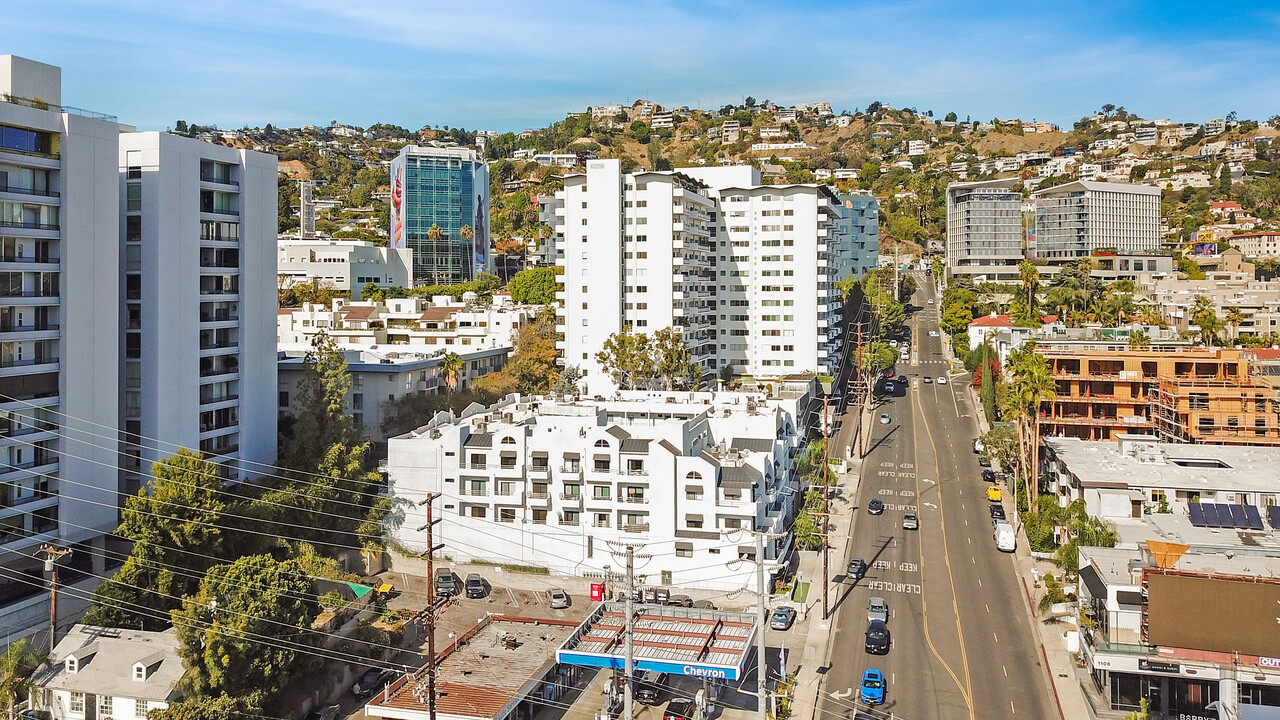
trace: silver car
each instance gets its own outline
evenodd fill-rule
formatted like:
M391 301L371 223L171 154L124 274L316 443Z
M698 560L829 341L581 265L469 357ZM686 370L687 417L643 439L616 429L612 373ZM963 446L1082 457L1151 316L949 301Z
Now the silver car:
M919 526L918 523L918 519L916 515L912 513L907 513L903 515L902 527L906 530L918 530Z
M868 606L868 622L878 620L887 623L889 616L889 611L887 603L883 598L878 597L871 597Z
M571 603L570 597L565 590L558 588L554 588L547 591L550 598L550 607L553 609L566 609L570 607Z

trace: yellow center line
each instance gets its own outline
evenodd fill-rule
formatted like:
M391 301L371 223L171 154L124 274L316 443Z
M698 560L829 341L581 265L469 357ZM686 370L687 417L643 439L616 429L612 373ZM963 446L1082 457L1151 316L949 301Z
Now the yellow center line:
M954 580L951 581L953 601L953 606L955 610L965 672L965 683L961 682L959 678L934 645L929 627L927 608L927 596L925 592L925 558L922 539L918 544L920 567L922 618L926 641L932 653L955 683L967 705L971 720L975 720L975 711L971 696L969 672L964 647L963 633L959 628L959 616L958 605L955 598ZM922 499L921 476L920 468L917 463L915 475L916 497L918 517L922 515L920 511ZM944 520L943 525L943 543L944 557L950 576L951 570L947 553ZM917 443L915 428L915 417L912 413L911 418L913 429L913 446ZM915 403L920 407L922 418L924 412L917 393ZM941 514L941 495L939 491L939 509ZM917 451L913 456L913 461L919 456ZM918 334L919 322L917 318L916 325ZM930 433L930 442L932 447L933 441ZM935 459L935 472L937 468Z
M971 720L976 720L975 709L972 699L971 678L967 657L967 650L963 635L962 621L958 606L958 597L954 582L954 575L950 561L946 538L946 532L944 502L941 490L941 479L937 459L937 449L928 422L923 422L933 454L936 481L938 509L940 516L940 523L943 539L943 555L949 578L958 635L964 669L966 688L961 689L968 706ZM917 396L916 401L923 418L925 413ZM917 486L919 483L919 468L917 468ZM920 495L917 491L917 502L920 503ZM921 544L921 553L923 559L923 544Z

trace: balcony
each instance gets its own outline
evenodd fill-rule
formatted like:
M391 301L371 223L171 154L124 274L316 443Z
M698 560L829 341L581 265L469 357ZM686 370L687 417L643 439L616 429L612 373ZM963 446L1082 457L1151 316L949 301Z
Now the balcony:
M625 496L618 499L623 502L629 504L648 504L648 499L641 496Z
M648 532L650 528L649 523L628 523L620 526L623 531L629 533L641 533Z
M201 398L200 403L201 405L205 405L238 400L240 395L236 394L226 394L223 395L205 398Z
M546 491L533 491L528 494L529 500L546 500L550 499L550 493Z
M60 225L56 223L51 224L45 223L22 221L17 221L0 219L0 227L40 230L57 231L60 229Z
M562 500L569 501L581 502L583 496L579 493L561 492L558 497Z
M55 191L4 184L0 184L0 192L41 197L59 198L60 194Z
M211 214L231 216L239 216L240 214L238 210L219 208L202 207L200 212Z
M563 526L567 526L574 527L579 526L580 523L578 519L563 519L559 521L559 525Z
M46 289L23 291L0 288L0 298L56 298L61 295L57 289Z
M47 465L56 465L59 459L49 454L42 454L30 460L18 463L0 463L0 475L6 474L22 470L28 470Z
M481 470L487 469L490 465L485 462L472 462L462 464L462 467L465 468Z
M240 319L238 315L227 311L211 312L202 312L200 315L200 322L236 322Z
M21 367L46 364L55 364L59 361L57 357L46 356L37 358L21 359L4 359L0 360L0 368Z
M239 187L239 182L224 177L221 177L213 173L201 172L200 178L201 182L211 183Z

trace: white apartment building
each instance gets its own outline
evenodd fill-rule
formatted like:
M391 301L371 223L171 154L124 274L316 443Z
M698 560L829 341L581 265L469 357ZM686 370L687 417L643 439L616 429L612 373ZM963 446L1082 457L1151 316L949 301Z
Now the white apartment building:
M624 112L623 106L619 104L596 106L589 109L593 118L612 118L619 114Z
M709 225L715 206L704 185L682 172L643 172L623 174L619 160L590 160L583 174L568 175L557 197L563 199L563 207L557 207L557 264L563 268L563 289L557 293L565 340L558 342L565 364L577 366L585 372L584 384L590 394L612 393L613 383L594 358L608 337L630 326L635 332L650 334L670 326L679 330L705 375L716 372L714 247Z
M125 431L158 440L121 445L128 461L125 487L132 493L150 473L150 463L173 454L179 446L201 451L223 465L227 479L245 481L266 471L260 464L274 462L276 451L276 425L271 400L275 390L275 329L277 201L277 162L275 156L208 144L166 133L148 132L121 134L119 161L124 200L121 208L124 255L121 278L125 302L123 310L124 386L121 392Z
M457 389L465 389L476 379L501 370L509 356L512 347L508 346L440 348L435 349L390 347L342 348L350 372L351 388L345 397L345 407L365 439L377 442L386 441L387 435L382 429L382 423L387 414L386 404L414 394L442 394L448 391L441 365L447 352L456 352L462 360L462 368L457 379ZM278 363L278 414L282 418L294 411L304 373L305 355L311 346L292 345L282 348Z
M48 627L49 612L41 545L79 549L59 571L69 586L88 591L97 580L85 580L82 571L102 572L105 536L115 530L121 501L116 442L120 420L121 282L117 271L121 258L119 147L121 128L113 117L62 107L60 68L15 56L0 55L0 368L0 568L9 578L0 588L0 623L10 641ZM64 614L85 601L65 598L58 604Z
M1223 133L1226 129L1226 121L1222 118L1214 118L1206 121L1204 125L1204 132L1206 137L1212 137Z
M498 294L488 305L472 301L455 301L448 296L399 298L382 301L350 301L336 297L329 305L306 303L300 308L280 308L277 312L277 342L280 349L309 348L315 336L323 331L341 347L426 352L441 350L461 352L484 348L510 348L518 329L535 318L542 307L512 304L508 295Z
M301 238L281 238L277 244L277 271L281 288L306 283L317 279L341 291L350 292L352 298L359 299L365 284L373 283L383 288L400 287L413 287L412 266L412 252L409 248L396 249L381 247L365 241Z
M1053 261L1070 261L1098 250L1109 249L1125 253L1154 252L1159 246L1160 189L1144 185L1077 181L1034 192L1036 256Z
M950 184L947 190L947 238L946 261L949 277L967 276L976 281L1011 281L1019 279L1018 265L1025 257L1022 220L1022 195L1014 187L1020 182L1015 178Z
M645 583L689 588L727 589L756 588L754 564L726 567L734 559L755 559L754 529L781 534L765 542L766 574L775 575L791 555L790 524L799 508L802 487L792 468L791 453L804 442L796 417L804 398L770 399L747 393L668 393L622 392L617 399L575 402L514 395L488 408L472 407L460 417L441 412L426 426L388 440L388 473L391 496L411 510L396 532L396 542L410 551L426 550L425 509L418 505L431 493L437 493L434 538L455 561L474 559L542 566L554 573L593 576L618 566L617 543L632 542L646 547Z

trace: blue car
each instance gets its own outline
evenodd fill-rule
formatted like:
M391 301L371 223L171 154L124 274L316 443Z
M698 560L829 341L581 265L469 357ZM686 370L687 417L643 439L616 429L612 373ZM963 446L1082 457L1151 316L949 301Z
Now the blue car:
M885 698L885 683L882 672L876 669L869 669L864 672L860 687L860 698L861 702L872 705L884 704Z

